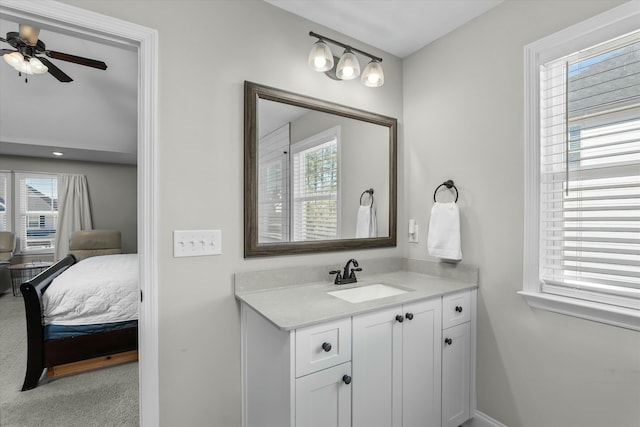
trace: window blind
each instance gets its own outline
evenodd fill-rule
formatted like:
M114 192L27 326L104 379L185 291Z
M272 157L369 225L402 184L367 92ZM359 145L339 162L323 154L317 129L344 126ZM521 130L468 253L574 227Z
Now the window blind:
M540 279L543 292L575 297L626 307L640 308L640 33L634 33L545 64L540 69L541 140L540 187Z
M288 122L283 126L264 136L259 139L258 148L259 155L258 176L258 226L259 234L258 239L259 243L280 242L289 242L289 164L290 126Z
M293 206L292 213L293 241L324 240L338 238L338 134L332 131L292 145L292 172Z
M15 173L18 199L17 228L17 236L20 241L20 251L24 252L53 249L57 224L58 201L57 196L57 179L55 175Z
M4 172L0 171L0 231L9 231L10 229L9 216L10 208L10 179L11 175L10 172Z

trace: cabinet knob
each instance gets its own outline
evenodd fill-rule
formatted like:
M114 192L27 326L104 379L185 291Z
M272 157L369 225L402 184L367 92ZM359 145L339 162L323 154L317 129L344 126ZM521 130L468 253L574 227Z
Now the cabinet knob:
M342 381L346 384L350 384L352 380L351 376L347 375L345 375L342 377Z
M332 347L331 343L327 342L324 342L322 345L322 349L326 352L327 352L331 351Z
M462 313L463 309L462 306L456 306L455 309L456 312L461 313Z
M446 343L444 344L451 345L452 343L452 339L450 338L445 338L444 342Z
M396 321L400 323L402 323L404 321L404 317L401 315L397 315L395 318Z
M411 320L414 318L414 314L409 312L405 314L406 319Z

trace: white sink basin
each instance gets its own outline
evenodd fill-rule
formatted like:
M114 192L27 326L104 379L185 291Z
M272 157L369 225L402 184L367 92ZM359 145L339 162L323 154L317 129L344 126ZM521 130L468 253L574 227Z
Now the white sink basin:
M408 291L383 284L372 284L348 289L326 292L330 295L351 303L358 303L407 293Z

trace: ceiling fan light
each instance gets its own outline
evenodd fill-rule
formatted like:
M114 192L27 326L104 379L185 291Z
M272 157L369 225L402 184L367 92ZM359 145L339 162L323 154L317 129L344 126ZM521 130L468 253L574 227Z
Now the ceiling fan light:
M372 60L365 68L362 74L361 81L365 86L370 87L381 87L384 83L384 77L383 70L381 65L378 61Z
M308 63L311 69L320 72L324 72L329 70L333 68L334 62L333 55L328 45L322 40L318 40L313 46L309 54Z
M360 66L355 56L350 49L346 49L344 53L340 59L338 63L336 73L337 77L343 80L351 80L357 78L360 74Z
M42 74L47 72L48 71L48 67L43 64L38 58L34 57L31 57L29 61L30 66L33 73L34 74Z
M16 52L8 53L3 55L3 59L10 65L15 69L19 71L21 66L24 61L24 59L23 55L19 52L15 51Z

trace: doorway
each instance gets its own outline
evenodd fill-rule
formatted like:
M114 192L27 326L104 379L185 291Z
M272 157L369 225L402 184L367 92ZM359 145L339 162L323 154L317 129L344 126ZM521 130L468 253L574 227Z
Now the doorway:
M139 386L140 426L159 426L158 312L156 234L156 172L155 150L157 138L156 127L157 69L157 31L58 2L26 2L19 0L3 0L0 6L0 16L31 23L84 37L137 48L139 62L138 95L138 243L141 300L139 318Z

